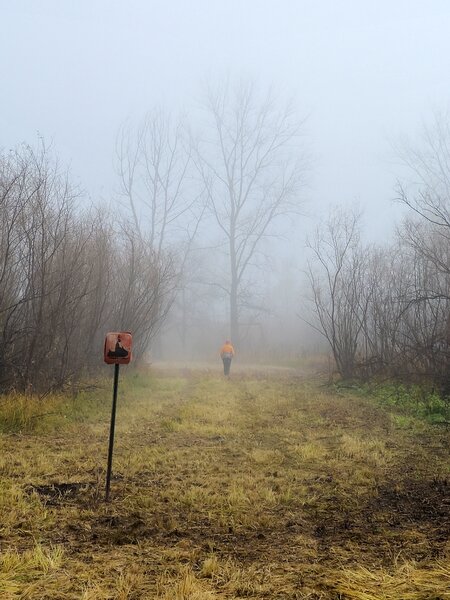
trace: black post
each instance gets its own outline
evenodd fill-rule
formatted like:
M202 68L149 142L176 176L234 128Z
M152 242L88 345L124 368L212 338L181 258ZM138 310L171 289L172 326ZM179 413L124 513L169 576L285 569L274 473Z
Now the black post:
M115 364L114 376L113 391L113 399L111 416L110 431L109 441L108 460L107 469L106 486L105 501L108 502L109 500L112 463L114 440L116 411L117 397L119 370L120 364Z

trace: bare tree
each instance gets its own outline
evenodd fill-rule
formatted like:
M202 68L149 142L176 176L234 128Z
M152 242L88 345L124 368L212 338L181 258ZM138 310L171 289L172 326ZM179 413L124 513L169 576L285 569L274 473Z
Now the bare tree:
M312 252L313 258L309 261L307 273L311 287L313 308L317 319L317 325L312 324L329 342L338 370L344 378L355 377L358 346L366 318L369 298L365 292L367 257L360 244L359 222L361 216L356 212L335 209L325 224L318 228L313 239L307 243Z
M116 144L117 163L122 195L126 198L131 212L131 223L141 243L140 252L146 245L147 249L141 257L146 255L150 265L170 263L172 271L170 277L170 294L165 277L165 315L176 298L183 302L188 282L184 275L205 209L202 190L193 180L191 172L191 142L182 120L175 121L161 110L155 110L148 113L138 126L134 128L128 124L120 130ZM126 237L131 242L132 230L128 225ZM186 323L182 322L181 333L185 337ZM180 314L184 320L188 312L184 311ZM138 241L134 239L133 248Z
M441 381L446 394L450 393L450 379L447 374L450 366L450 338L448 334L450 317L450 136L450 115L448 111L435 113L433 121L423 128L420 140L414 144L404 142L398 149L399 155L410 174L410 185L399 183L397 187L399 200L412 210L416 218L407 218L398 232L405 246L414 257L415 285L407 300L407 315L414 329L410 328L409 345L415 350L416 362L420 362L420 371L428 373L432 379Z
M275 234L275 223L282 217L299 211L300 206L299 189L303 181L305 161L298 151L298 138L303 124L297 121L291 106L280 111L271 90L262 96L251 82L232 87L228 84L209 90L206 97L207 129L198 143L195 161L206 190L210 212L223 238L228 264L228 277L216 278L215 285L220 286L227 296L229 303L230 334L235 343L239 344L242 313L246 305L252 304L249 273L258 261L263 240Z
M420 140L414 144L409 141L404 141L395 147L402 162L408 169L411 176L409 186L399 182L397 186L399 200L405 204L421 217L437 227L448 238L448 231L450 227L450 112L436 112L432 123L424 126Z
M408 186L401 182L397 183L398 199L422 219L406 219L399 233L404 241L427 260L433 262L437 270L450 275L450 264L448 258L448 248L450 241L450 113L436 113L432 124L424 127L420 141L417 147L405 141L397 150L400 157L412 176L412 182Z
M187 226L196 210L199 198L189 188L189 169L191 161L191 151L182 121L175 122L159 109L148 113L136 128L127 123L120 130L116 145L117 165L122 195L127 199L131 212L134 226L141 238L146 240L155 253L159 254L184 237L181 233L188 231Z

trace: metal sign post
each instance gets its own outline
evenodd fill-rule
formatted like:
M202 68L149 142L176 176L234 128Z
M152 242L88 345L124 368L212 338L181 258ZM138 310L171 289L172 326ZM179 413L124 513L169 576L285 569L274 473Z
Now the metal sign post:
M113 397L111 417L109 440L108 459L107 467L106 484L105 501L108 502L109 500L110 489L110 485L112 466L113 448L114 444L115 424L116 413L117 397L118 384L119 372L120 365L115 363L114 370Z
M107 468L105 497L105 501L109 502L114 440L117 401L119 372L120 364L129 364L131 357L132 335L128 332L115 332L107 334L104 347L104 361L108 364L114 364L113 400L112 405L110 429Z

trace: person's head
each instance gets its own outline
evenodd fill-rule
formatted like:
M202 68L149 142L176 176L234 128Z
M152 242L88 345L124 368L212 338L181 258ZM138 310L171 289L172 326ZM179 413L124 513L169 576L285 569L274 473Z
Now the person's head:
M231 344L230 340L226 340L225 343L226 344Z

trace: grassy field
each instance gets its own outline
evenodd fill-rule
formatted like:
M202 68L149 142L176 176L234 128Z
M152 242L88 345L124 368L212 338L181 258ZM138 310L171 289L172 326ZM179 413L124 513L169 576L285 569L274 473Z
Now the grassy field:
M32 401L15 395L0 399L0 598L107 600L155 599L168 600L205 600L242 598L398 600L450 600L450 511L449 434L447 424L435 425L380 404L375 399L328 388L318 380L300 376L287 370L235 372L229 381L205 369L131 373L120 383L111 501L103 502L112 381L70 399L56 396Z

